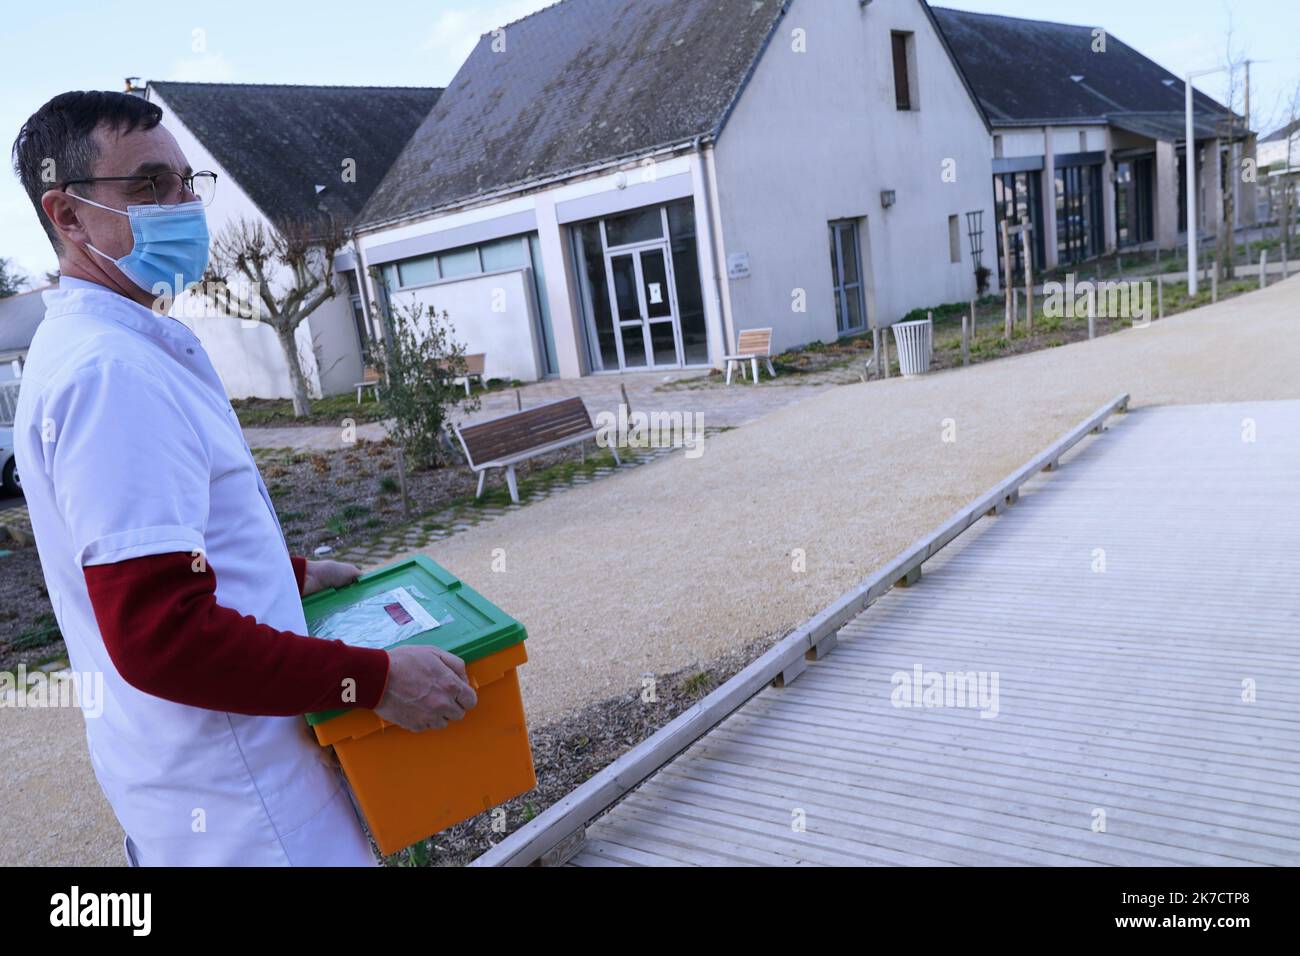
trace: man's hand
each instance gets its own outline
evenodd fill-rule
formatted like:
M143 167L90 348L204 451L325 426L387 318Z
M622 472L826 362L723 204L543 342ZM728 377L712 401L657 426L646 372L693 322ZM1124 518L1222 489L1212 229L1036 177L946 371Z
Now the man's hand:
M375 711L381 718L413 732L444 728L451 720L459 720L477 704L477 695L469 685L464 662L455 655L436 647L407 645L389 649L389 676L384 696Z
M306 574L303 591L304 597L329 588L342 588L354 582L362 573L360 569L353 565L332 560L316 561L308 560L306 568Z

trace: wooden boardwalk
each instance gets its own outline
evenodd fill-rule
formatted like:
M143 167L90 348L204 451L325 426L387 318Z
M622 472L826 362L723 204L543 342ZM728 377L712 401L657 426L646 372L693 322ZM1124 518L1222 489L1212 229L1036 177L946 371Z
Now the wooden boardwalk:
M927 563L919 584L890 591L839 631L838 646L787 686L761 691L588 826L574 865L1223 865L1300 863L1300 402L1136 409L1062 458L1060 469L1031 479L1008 512L977 524ZM932 675L984 675L985 699L918 699L913 707L897 706L919 672L922 687Z

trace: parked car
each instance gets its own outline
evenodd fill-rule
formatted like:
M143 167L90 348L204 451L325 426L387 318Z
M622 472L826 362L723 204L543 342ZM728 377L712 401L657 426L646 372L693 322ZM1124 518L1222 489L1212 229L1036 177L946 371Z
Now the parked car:
M14 455L13 427L0 427L0 483L4 495L9 496L21 494L21 484Z

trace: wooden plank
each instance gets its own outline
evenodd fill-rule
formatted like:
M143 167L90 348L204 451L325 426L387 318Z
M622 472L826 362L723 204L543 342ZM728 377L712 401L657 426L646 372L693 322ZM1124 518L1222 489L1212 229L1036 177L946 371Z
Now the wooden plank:
M1112 415L1128 408L1129 396L1125 394L1112 399L1030 461L963 508L872 575L794 631L728 681L652 735L474 861L475 866L530 865L569 834L582 827L717 724L827 637L834 633L981 518L998 502L1017 492L1020 486L1041 471L1046 461L1057 460Z
M1295 865L1300 859L1300 650L1297 644L1300 501L1300 401L1150 410L1070 458L1067 469L1024 484L1025 503L1007 519L984 524L938 556L915 591L892 590L839 631L836 654L810 664L797 684L752 698L589 827L594 839L612 827L633 846L647 826L693 849L699 865L723 865L736 853L757 861L806 849L809 861L831 863L845 852L859 864L923 861L1062 865ZM937 672L998 672L1000 715L988 721L965 707L898 708L891 698L892 677L919 665ZM1271 437L1266 445L1242 447L1242 417L1254 418ZM793 807L804 810L811 841L786 835ZM1111 566L1098 574L1091 549L1104 542ZM1259 698L1244 701L1241 676L1257 681ZM1106 813L1105 832L1092 830L1097 809ZM1251 574L1224 576L1224 566L1250 568Z

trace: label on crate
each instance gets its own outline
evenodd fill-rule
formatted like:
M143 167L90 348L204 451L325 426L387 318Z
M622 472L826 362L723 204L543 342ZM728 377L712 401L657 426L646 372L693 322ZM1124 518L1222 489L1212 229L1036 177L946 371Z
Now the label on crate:
M421 605L406 587L400 587L374 595L348 607L340 609L317 622L311 630L312 636L343 641L351 646L374 648L385 648L440 626L439 622Z

